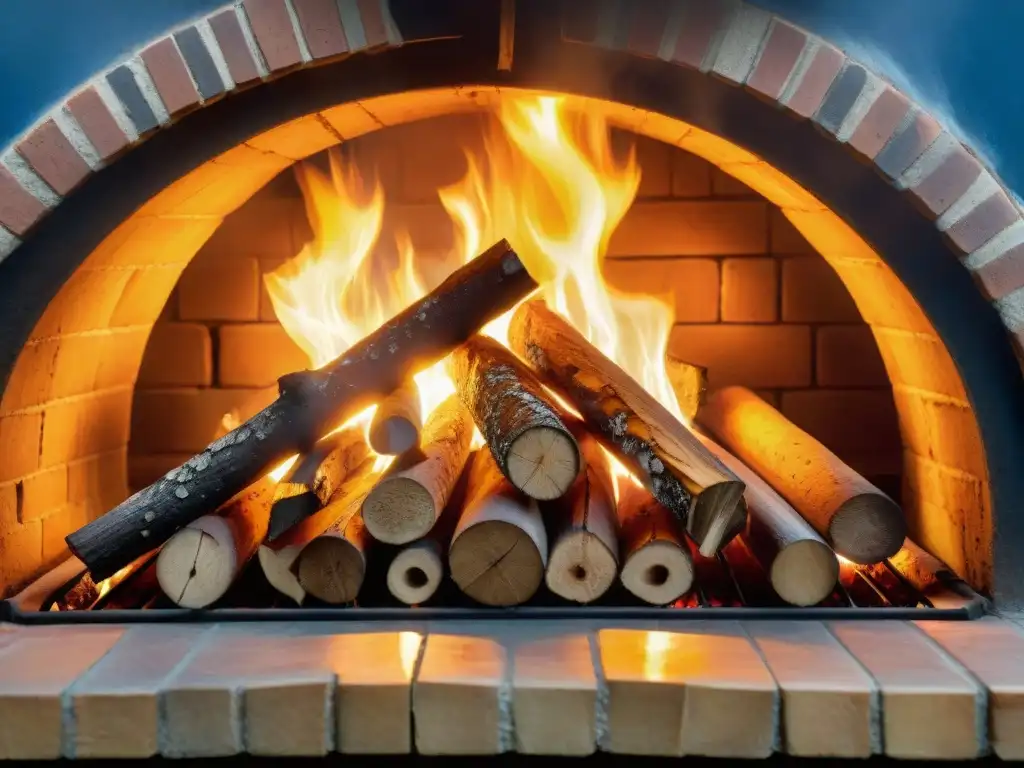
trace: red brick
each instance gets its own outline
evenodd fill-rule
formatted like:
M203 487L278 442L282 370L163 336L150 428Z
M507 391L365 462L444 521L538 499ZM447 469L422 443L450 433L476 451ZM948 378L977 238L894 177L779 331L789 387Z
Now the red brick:
M841 279L825 260L817 256L786 258L782 263L782 319L786 322L859 322L861 318L857 307Z
M271 72L285 69L301 63L301 56L298 44L295 38L289 14L285 5L285 0L245 0L242 4L253 30L254 36Z
M191 323L158 323L153 327L139 373L138 382L139 387L157 388L163 386L210 386L213 377L212 344L209 329L203 325Z
M633 205L612 237L608 252L609 256L702 256L759 255L767 252L767 204L760 201L671 201L667 202L639 202Z
M19 512L19 522L25 522L41 519L61 511L68 501L68 466L61 465L30 475L21 481L21 502Z
M672 165L672 195L676 197L689 198L709 197L711 193L711 177L713 166L701 157L680 149L674 149L672 153L671 161Z
M613 288L629 293L665 296L667 291L675 309L675 322L715 322L718 318L719 290L719 272L717 263L709 259L672 259L632 260L607 260L603 266L604 277Z
M913 116L906 127L889 141L880 153L874 158L876 166L882 173L892 179L896 179L920 157L923 153L937 138L941 132L941 127L929 114L915 108Z
M216 265L196 264L183 272L178 285L179 317L183 320L201 320L252 321L257 319L259 312L259 268L255 259L244 259Z
M820 44L814 55L812 62L805 72L798 86L785 104L793 111L806 119L812 116L819 108L830 86L842 67L844 58L841 52L827 44Z
M684 11L681 30L677 39L672 59L673 62L695 68L699 68L715 34L726 21L728 6L724 3L697 2L687 4Z
M341 22L336 0L292 0L305 39L311 55L315 59L325 58L340 55L348 51L348 43Z
M277 391L274 387L263 390L237 389L207 389L143 390L136 393L132 416L130 452L134 454L185 453L193 454L202 450L221 433L223 416L234 411L241 421L256 413L276 398Z
M0 165L0 223L16 235L22 236L46 211L45 205L29 192L25 190L11 173L5 168Z
M783 214L781 210L773 207L769 216L770 239L770 250L771 254L784 255L818 254L804 237Z
M90 168L51 118L38 126L16 146L18 151L46 183L61 195L67 195L90 174Z
M358 6L363 26L367 48L373 48L388 44L387 30L380 3L386 0L358 0Z
M963 195L979 176L982 170L980 163L960 145L956 145L952 153L947 157L926 177L909 191L935 217L939 216Z
M717 324L713 325L682 325L674 327L669 342L669 351L683 359L708 368L709 385L718 387L736 384L756 388L805 387L811 383L811 332L807 326Z
M965 216L952 225L945 234L962 253L970 253L982 246L1019 218L1019 213L1010 199L1003 191L999 190L983 201Z
M306 355L287 334L281 325L264 323L249 325L223 325L218 332L219 341L218 382L221 387L265 387L274 385L280 376L310 367L310 362Z
M631 52L653 58L657 57L661 42L673 3L672 0L653 0L640 5L634 5L631 15L627 49Z
M747 86L772 100L777 100L798 60L807 40L806 34L784 22L775 19L763 48L758 62L747 81Z
M772 322L778 320L779 288L779 264L773 259L764 259L725 259L722 265L722 321L727 322L745 322L749 323Z
M177 47L172 38L165 38L143 50L141 57L169 114L174 115L199 103L199 96Z
M868 158L874 159L893 135L906 116L910 108L907 99L899 92L887 87L869 108L849 140L849 144L861 154Z
M133 493L152 484L164 476L171 470L177 468L193 456L192 452L185 453L146 455L130 455L128 459L128 483L129 491Z
M902 447L895 408L891 392L887 390L822 390L782 392L782 412L792 422L816 438L857 471L868 475L900 472Z
M238 84L248 83L259 78L259 73L233 7L208 17L220 49L223 53L232 79Z
M885 386L889 384L887 373L875 339L869 327L865 325L837 325L818 327L816 334L816 382L819 386L834 387L864 387Z
M1024 286L1024 244L1014 247L977 269L974 273L974 278L989 299L994 300L1001 298Z
M91 86L84 89L71 98L67 104L69 110L99 155L101 159L108 160L129 145L129 140L117 123L96 90Z
M757 193L745 184L734 177L718 168L712 168L712 191L715 196L730 197L758 197Z
M4 446L0 458L0 482L18 479L36 470L39 466L41 438L43 425L41 413L9 415L0 418L0 445Z

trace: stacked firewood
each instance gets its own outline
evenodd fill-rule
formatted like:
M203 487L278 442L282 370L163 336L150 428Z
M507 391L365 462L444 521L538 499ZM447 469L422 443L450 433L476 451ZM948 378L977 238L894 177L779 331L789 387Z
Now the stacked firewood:
M549 592L576 603L593 603L618 582L635 597L652 605L671 605L689 592L700 564L728 547L761 564L778 596L792 605L816 605L832 593L841 574L836 553L856 563L874 565L896 554L904 544L905 522L898 506L753 393L734 387L703 399L704 371L673 359L667 364L683 410L709 432L684 424L557 314L529 296L537 287L507 243L500 242L327 367L282 377L278 401L148 488L68 537L68 544L97 582L153 559L159 588L177 605L193 608L211 606L224 596L251 560L271 587L301 605L309 596L337 606L358 601L370 566L377 562L392 596L409 605L429 602L447 575L466 596L487 606L524 604L545 584ZM458 391L423 419L412 374L442 359ZM487 322L514 307L507 348L478 332ZM378 405L370 429L335 427L374 402ZM295 461L280 480L270 471L293 455ZM614 472L611 456L629 471ZM473 450L477 429L485 445Z

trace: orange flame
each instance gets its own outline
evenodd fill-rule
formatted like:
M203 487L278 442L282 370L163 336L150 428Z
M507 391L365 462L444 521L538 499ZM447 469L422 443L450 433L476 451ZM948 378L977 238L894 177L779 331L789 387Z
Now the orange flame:
M681 420L682 414L665 370L664 353L674 317L673 307L662 298L622 294L605 283L601 269L609 240L636 196L641 174L632 151L622 162L613 155L608 123L598 115L571 112L568 98L552 96L503 98L485 141L485 157L467 153L468 171L461 181L437 192L455 227L456 243L449 264L467 263L499 238L508 238L541 288L545 300ZM385 197L375 178L370 184L332 153L329 176L307 164L298 171L314 236L296 257L266 278L269 295L284 329L306 353L313 368L321 367L428 292L416 270L416 249L406 234L396 232L397 267L368 256L378 247L384 219ZM442 362L415 374L424 418L455 389ZM487 325L482 331L506 345L511 311ZM484 442L475 434L474 446Z

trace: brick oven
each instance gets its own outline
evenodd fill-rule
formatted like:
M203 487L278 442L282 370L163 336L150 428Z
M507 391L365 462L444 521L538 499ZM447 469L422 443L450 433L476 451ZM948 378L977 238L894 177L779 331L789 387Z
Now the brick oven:
M1019 499L1024 495L1024 336L1021 213L1015 196L951 129L865 63L779 16L739 0L563 3L557 12L533 0L420 4L403 0L241 0L164 33L99 74L92 73L0 156L0 367L0 584L8 623L0 625L0 758L373 754L620 754L767 757L775 752L806 756L937 758L1024 755L1017 700L1024 685ZM322 170L339 161L380 182L388 205L369 264L388 263L394 233L407 231L435 286L447 273L459 237L437 194L467 175L466 150L480 149L502 100L560 93L575 110L607 120L615 152L635 152L640 187L607 244L603 280L628 295L670 295L675 306L667 353L706 371L709 391L742 386L904 510L908 543L899 554L867 570L844 559L834 592L809 608L788 608L772 590L755 546L707 558L693 551L697 587L668 606L609 601L571 608L549 595L521 608L486 608L460 597L410 608L391 600L372 557L364 564L380 595L361 593L355 608L288 602L244 568L224 600L200 612L161 594L154 560L135 562L127 579L93 580L64 538L166 477L278 398L278 380L311 364L276 311L266 281L315 239L309 194L294 166Z

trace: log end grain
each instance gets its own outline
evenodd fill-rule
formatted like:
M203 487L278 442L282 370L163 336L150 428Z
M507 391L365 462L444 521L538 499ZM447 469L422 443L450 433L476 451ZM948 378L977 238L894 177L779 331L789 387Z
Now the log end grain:
M580 452L576 441L567 431L550 427L539 427L526 430L511 443L506 461L507 476L514 486L530 497L540 500L551 500L563 496L572 485L579 473L581 466Z
M397 476L382 479L368 495L362 506L363 521L370 534L381 542L398 545L415 541L428 533L436 522L439 512L435 508L434 499L427 489L413 478Z
M907 533L906 521L901 508L892 500L880 492L868 492L855 495L843 502L831 519L828 530L829 537L836 551L856 563L867 565L875 564L895 555L901 548Z
M625 588L641 600L654 605L666 605L685 595L692 587L694 576L694 567L688 551L671 542L658 539L637 550L628 558L623 566L620 578Z
M359 593L365 574L365 560L362 551L349 540L339 536L322 536L313 540L304 548L298 561L297 574L299 583L306 592L327 603L336 605L353 602Z
M534 595L542 582L545 568L545 554L541 553L533 538L519 526L500 520L486 520L468 527L453 540L449 553L449 565L453 578L464 593L483 605L508 606L523 604Z
M580 530L561 537L551 550L545 580L550 591L567 600L583 604L592 602L603 595L612 586L617 574L617 557L596 534L590 531Z
M745 485L742 481L737 480L716 483L704 489L695 499L692 511L687 522L687 532L699 544L700 553L706 557L711 557L744 529L747 518L747 507L743 500Z
M167 597L180 607L195 609L208 607L222 597L230 587L238 570L237 554L234 547L234 536L229 524L223 517L205 515L173 535L161 549L156 559L156 576L161 589Z
M778 595L789 604L802 607L816 605L833 592L839 575L839 563L832 550L822 542L812 539L803 539L792 543L777 554L771 566L770 577L773 587Z
M439 587L444 574L444 568L439 544L432 540L422 540L411 545L397 554L389 566L386 579L389 591L395 598L408 605L419 605L430 599Z

